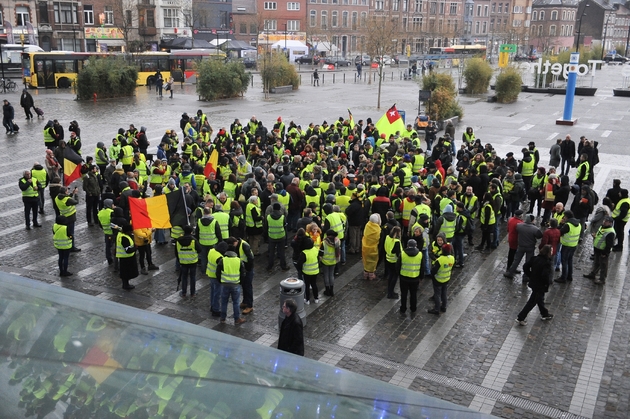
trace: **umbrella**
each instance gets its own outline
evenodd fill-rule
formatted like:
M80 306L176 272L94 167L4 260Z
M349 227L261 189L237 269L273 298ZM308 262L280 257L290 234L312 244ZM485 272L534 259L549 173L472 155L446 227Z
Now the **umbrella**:
M201 39L197 39L182 37L176 37L162 44L162 48L173 49L190 49L194 48L199 49L213 49L213 46L206 41Z

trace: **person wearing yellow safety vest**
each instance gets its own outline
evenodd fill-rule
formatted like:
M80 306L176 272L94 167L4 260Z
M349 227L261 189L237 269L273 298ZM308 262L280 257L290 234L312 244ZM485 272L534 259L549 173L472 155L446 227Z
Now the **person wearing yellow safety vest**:
M523 149L523 159L519 162L518 171L521 175L525 186L524 192L526 196L531 186L532 181L536 168L535 160L527 149Z
M183 225L183 231L184 235L176 239L176 256L180 266L180 276L178 282L181 280L181 290L180 295L183 299L187 296L188 284L190 280L190 296L195 298L196 292L196 269L199 258L198 257L198 253L202 250L197 241L192 234L193 230L192 226L188 225Z
M111 220L113 212L113 199L105 199L103 202L103 208L98 212L97 217L101 228L105 236L105 252L107 261L110 266L114 261L112 252L113 244L113 231L111 225Z
M393 226L389 233L385 238L384 243L385 265L385 271L384 275L387 280L387 299L398 299L399 295L394 292L398 279L399 268L398 267L398 263L402 250L401 240L402 234L400 226Z
M58 145L59 137L55 129L53 120L49 120L46 124L43 131L44 140L45 146L49 149L54 151Z
M444 208L443 214L438 218L436 222L435 229L438 233L440 232L444 233L445 236L448 243L451 243L455 235L456 223L457 215L453 211L453 206L452 201Z
M149 181L149 185L153 190L157 186L162 186L164 183L164 176L166 172L167 162L166 158L161 160L157 160L152 166L150 172Z
M578 245L582 230L582 226L579 219L574 218L574 213L570 210L564 211L564 216L560 230L560 242L562 246L561 255L562 271L561 276L555 279L555 282L562 283L573 280L573 256Z
M258 196L253 195L249 197L245 210L245 217L247 237L253 252L255 256L260 255L260 247L263 237L263 218L260 210L258 206L259 200Z
M409 239L407 243L407 247L401 252L397 262L397 268L399 275L400 281L401 299L400 314L405 315L407 308L407 298L409 295L409 308L413 314L417 309L417 292L422 270L422 252L418 249L418 245L415 239Z
M227 239L230 236L229 231L230 221L230 217L228 213L224 211L226 207L226 211L230 209L230 205L224 206L219 202L217 202L214 207L212 213L217 222L217 225L221 233L219 241Z
M207 257L209 250L219 242L227 238L228 236L223 236L223 233L217 219L213 216L211 209L208 207L204 207L201 216L197 221L197 227L195 232L195 236L198 242L200 248L199 255L199 260L202 267L207 265Z
M483 196L483 203L480 214L480 222L482 233L482 237L480 245L475 248L475 249L483 253L485 244L487 251L494 247L493 234L495 234L496 218L495 211L492 204L493 199L489 192Z
M206 257L207 261L205 268L202 264L202 269L206 269L205 273L210 279L211 290L210 293L210 308L212 317L220 317L221 313L221 282L217 275L218 271L218 261L224 256L228 249L228 244L224 241L222 241L209 251Z
M580 186L586 181L588 180L590 172L590 165L588 159L588 155L584 153L580 155L579 163L577 167L576 179L575 183Z
M455 268L464 268L464 239L467 235L470 229L471 222L470 215L463 202L458 201L455 208L457 217L456 220L455 234L452 242L454 254L456 261Z
M134 155L133 146L126 142L124 142L121 148L120 155L120 159L123 165L123 169L125 173L129 172L133 170L133 161Z
M176 186L180 187L187 183L190 184L193 190L197 190L197 186L194 175L192 172L191 166L187 163L182 166L182 172L178 176L176 180Z
M264 230L268 238L268 256L267 271L268 273L272 272L275 260L275 258L279 259L282 271L287 271L290 269L287 264L285 255L286 231L286 218L282 211L280 203L276 202L271 205L271 211L264 220Z
M32 212L33 223L34 227L42 227L38 222L39 190L44 188L39 181L31 175L31 171L25 170L23 173L23 177L18 181L18 185L21 191L24 208L24 212L26 229L30 230L30 216Z
M38 206L39 210L39 214L44 214L44 193L46 188L50 182L48 171L39 163L35 162L33 167L30 172L33 179L34 179L40 183L41 187L37 189L38 193L39 204Z
M136 287L128 282L138 276L138 268L136 258L136 249L132 235L133 229L130 223L126 223L122 226L122 230L117 234L116 241L116 256L119 261L119 267L120 277L122 281L122 288L126 290L131 290Z
M625 226L630 217L630 200L627 189L621 189L619 193L620 198L616 204L612 213L612 217L614 220L614 228L617 238L617 243L612 250L616 252L622 251L624 242Z
M58 195L55 199L55 203L60 212L60 214L67 218L68 233L72 238L72 245L71 252L79 252L82 250L75 246L74 230L76 219L76 206L78 202L77 196L78 192L78 188L74 188L73 192L69 194L67 187L61 187Z
M587 274L584 274L584 277L594 280L594 282L599 285L605 283L608 271L608 258L615 242L615 231L613 227L613 218L610 216L605 216L602 225L598 230L593 240L594 252L594 264L591 271ZM600 275L600 279L596 279L596 276L599 271Z
M324 295L334 297L334 280L336 267L340 260L341 252L341 242L338 238L337 232L331 228L326 231L326 236L322 242L319 252L319 260L322 265L321 269L323 272L325 288Z
M442 248L442 255L433 262L432 267L432 273L433 277L432 281L434 294L433 295L434 303L435 305L433 309L429 309L427 313L439 315L447 310L447 289L448 283L451 278L451 273L456 260L452 254L452 246L449 244L445 244Z
M462 135L462 142L467 145L472 145L475 141L475 135L472 127L467 127L465 132Z
M67 271L70 253L70 249L72 246L72 240L68 233L66 222L66 218L64 216L58 215L52 229L53 233L53 242L54 246L58 251L58 257L59 275L62 277L67 277L73 275L73 273Z
M310 294L312 288L313 297L315 304L319 303L318 290L316 281L319 273L319 262L318 258L319 254L319 248L314 246L312 240L310 241L305 241L303 245L303 250L298 256L296 263L297 269L301 271L304 279L305 285L304 301L306 305L310 304Z
M245 318L240 317L239 303L240 295L240 284L245 276L245 265L241 258L235 253L233 248L230 248L221 259L217 262L217 277L221 284L221 310L220 319L221 323L225 323L227 315L227 306L230 296L232 300L234 320L236 325L246 322Z

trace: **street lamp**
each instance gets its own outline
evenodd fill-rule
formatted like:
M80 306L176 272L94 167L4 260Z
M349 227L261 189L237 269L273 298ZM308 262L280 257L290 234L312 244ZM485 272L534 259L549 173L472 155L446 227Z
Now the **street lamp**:
M578 31L576 43L576 53L579 53L579 42L581 34L581 26L583 17L586 16L586 8L590 6L590 4L586 3L578 21Z
M608 14L607 17L604 29L604 33L602 45L601 58L599 59L603 60L604 56L604 50L606 46L607 29L609 22L609 20L612 15L613 14Z

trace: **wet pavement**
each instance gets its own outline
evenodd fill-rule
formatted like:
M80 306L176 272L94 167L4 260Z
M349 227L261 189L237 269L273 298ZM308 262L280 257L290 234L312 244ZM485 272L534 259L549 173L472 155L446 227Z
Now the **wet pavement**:
M516 326L514 319L530 294L521 281L502 278L508 250L505 240L493 253L481 254L468 247L465 269L456 270L449 287L449 310L440 316L426 314L433 288L428 280L420 284L418 312L401 317L397 300L388 300L381 267L376 282L364 282L359 255L350 255L335 283L335 297L320 296L320 303L307 306L306 356L410 389L504 418L544 418L548 417L627 418L630 390L630 329L626 323L630 285L627 273L628 251L613 254L608 282L602 288L581 277L590 268L591 240L587 238L575 254L576 268L573 284L554 284L545 299L555 318L550 322L542 322L536 308L530 313L528 326ZM268 346L276 346L279 305L279 282L287 276L277 267L270 275L265 272L266 254L256 259L254 311L244 325L221 324L209 314L209 285L206 277L197 281L198 298L182 300L176 292L173 246L153 246L153 255L160 268L132 281L137 287L132 293L121 290L120 281L105 261L101 229L87 226L83 201L79 205L76 239L83 252L70 255L70 270L76 274L69 280L57 276L57 258L50 231L54 218L48 192L42 229L24 230L23 210L17 182L23 170L44 159L42 128L48 119L59 119L65 128L75 118L82 128L83 155L91 155L98 140L109 144L119 127L147 125L149 138L155 147L165 130L178 128L181 113L204 109L215 129L228 125L237 117L244 122L253 114L270 126L277 117L304 125L345 116L349 107L357 119L378 119L393 102L413 116L417 108L417 85L391 76L383 85L380 111L376 109L377 84L341 82L343 72L337 72L334 85L327 80L321 87L303 86L296 92L264 99L258 78L244 97L214 102L199 102L192 85L176 88L174 98L157 98L154 91L139 88L135 98L76 102L71 91L34 91L35 104L45 110L45 119L25 122L17 94L3 95L15 105L20 134L0 137L5 157L0 163L0 222L5 238L0 245L0 269L230 334ZM509 105L485 102L486 95L460 97L465 114L456 136L469 124L484 142L491 142L502 156L509 151L517 152L530 141L536 141L543 163L548 162L548 149L555 139L570 133L576 141L581 134L600 142L600 163L595 169L595 189L602 199L613 178L621 178L623 187L630 183L628 135L630 112L627 98L612 97L612 87L621 87L622 67L612 66L598 73L594 83L599 89L596 97L577 97L573 114L580 119L576 127L555 126L555 119L561 116L564 96L522 94L517 103ZM501 228L501 239L505 238L505 225ZM311 73L303 72L304 81Z

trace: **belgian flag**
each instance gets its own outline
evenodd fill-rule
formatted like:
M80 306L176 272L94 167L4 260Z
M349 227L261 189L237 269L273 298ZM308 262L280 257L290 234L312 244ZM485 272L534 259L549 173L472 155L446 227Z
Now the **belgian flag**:
M69 147L64 147L64 160L63 164L64 174L64 184L67 186L71 184L75 180L81 178L81 168L83 163L83 159L73 150Z

